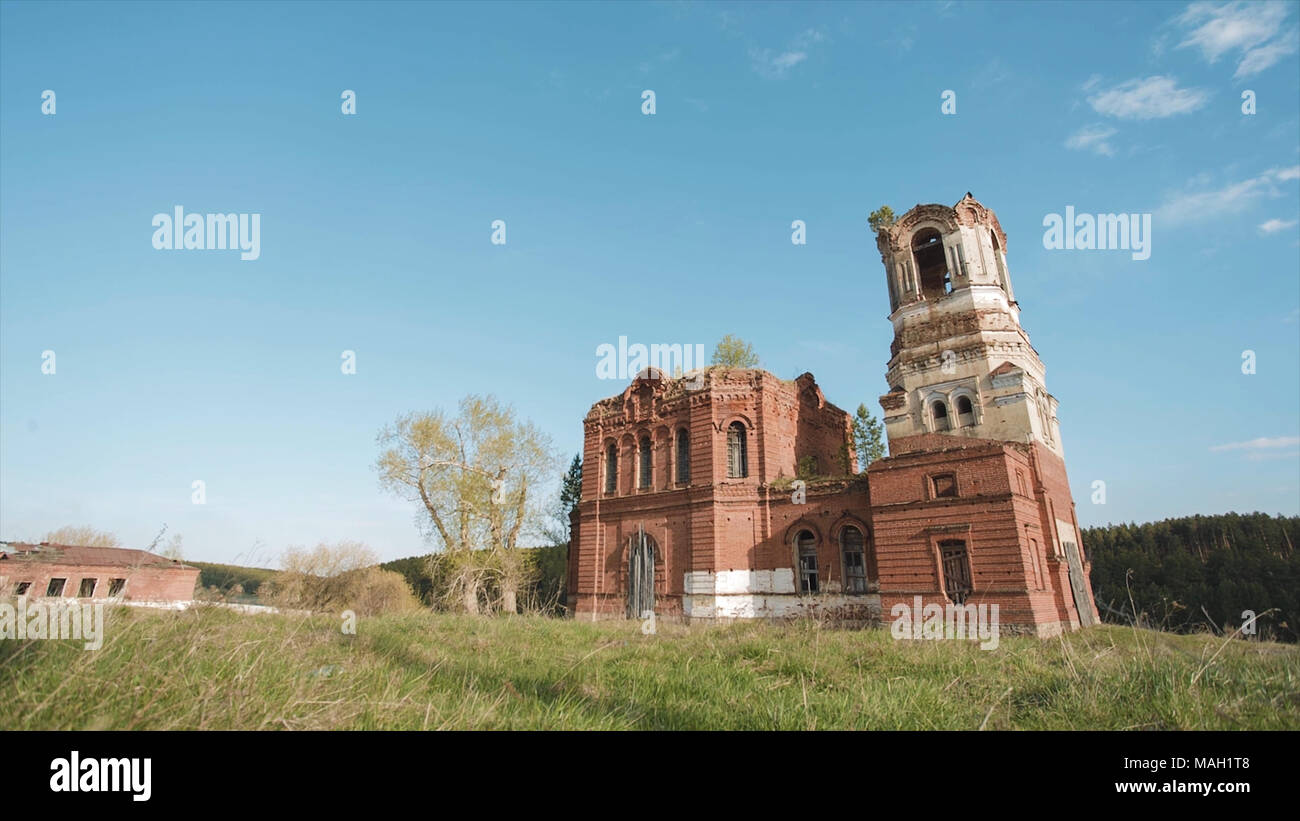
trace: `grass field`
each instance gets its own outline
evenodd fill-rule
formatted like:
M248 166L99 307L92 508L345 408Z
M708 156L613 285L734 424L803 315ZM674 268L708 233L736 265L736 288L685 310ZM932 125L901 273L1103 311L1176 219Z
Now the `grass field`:
M658 635L642 636L633 622L586 623L537 617L479 619L422 612L360 620L356 636L342 635L339 618L245 614L210 608L174 613L110 607L103 648L88 652L76 641L0 641L0 729L848 729L1177 729L1300 728L1300 650L1293 646L1102 627L1052 640L1005 638L994 652L953 641L893 641L888 630L831 630L815 623L688 626L660 624Z

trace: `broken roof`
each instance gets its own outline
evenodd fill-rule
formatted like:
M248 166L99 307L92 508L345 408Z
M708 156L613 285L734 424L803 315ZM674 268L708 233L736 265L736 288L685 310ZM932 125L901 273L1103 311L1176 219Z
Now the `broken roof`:
M12 560L79 565L146 567L191 567L179 561L158 555L145 550L135 549L83 546L44 543L0 542L0 560Z

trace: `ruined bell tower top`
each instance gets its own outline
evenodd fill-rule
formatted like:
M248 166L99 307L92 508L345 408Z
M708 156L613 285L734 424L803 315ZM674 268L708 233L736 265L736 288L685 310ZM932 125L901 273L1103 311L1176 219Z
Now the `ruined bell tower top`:
M994 213L968 193L952 207L936 204L917 205L891 224L878 227L876 238L888 285L890 317L895 333L886 377L890 391L880 398L889 439L932 433L1020 442L1036 441L1061 454L1055 399L1045 389L1045 368L1020 323L1020 306L1015 298L1006 259L1007 237Z
M936 204L916 205L891 225L881 227L877 233L877 245L887 272L892 313L902 306L924 300L933 302L957 290L982 285L999 287L1014 306L1014 299L1005 259L1007 240L994 212L977 201L968 193L952 207Z

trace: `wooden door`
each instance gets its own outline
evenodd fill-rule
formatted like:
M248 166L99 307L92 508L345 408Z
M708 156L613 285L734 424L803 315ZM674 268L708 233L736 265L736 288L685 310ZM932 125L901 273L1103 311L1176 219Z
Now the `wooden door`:
M654 611L655 604L654 593L655 560L653 542L645 533L642 527L629 538L628 553L628 588L627 619L642 619Z

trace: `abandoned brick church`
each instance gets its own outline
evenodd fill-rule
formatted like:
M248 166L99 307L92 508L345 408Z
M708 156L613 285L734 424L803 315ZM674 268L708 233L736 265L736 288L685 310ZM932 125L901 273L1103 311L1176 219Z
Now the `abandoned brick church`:
M652 370L631 382L621 394L596 403L585 418L582 497L574 515L568 573L569 609L578 618L639 616L650 607L661 617L716 620L825 614L855 620L887 618L894 604L998 604L1002 632L1050 636L1098 621L1063 458L1056 400L1045 390L1045 368L1023 329L1006 262L1007 239L994 213L968 195L954 206L919 205L877 233L895 332L881 401L890 455L852 474L852 417L826 400L810 373L788 382L762 370L709 368L672 379Z

